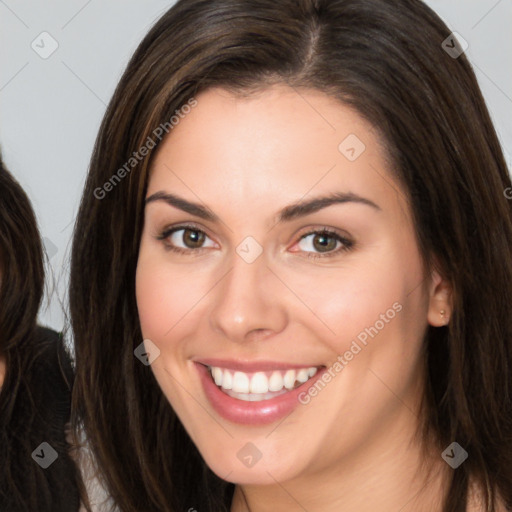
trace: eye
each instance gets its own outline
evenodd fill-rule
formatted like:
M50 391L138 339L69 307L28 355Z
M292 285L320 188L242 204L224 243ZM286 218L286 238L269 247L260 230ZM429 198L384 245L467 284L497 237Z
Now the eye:
M349 250L354 246L354 242L350 240L346 237L328 228L322 228L322 229L311 231L302 236L297 244L300 250L306 252L308 258L330 257Z
M348 251L353 248L354 242L346 237L329 228L321 228L304 234L296 244L299 248L299 252L304 252L308 258L317 258L334 256L342 252ZM194 225L180 225L163 230L157 239L163 241L166 249L181 254L192 254L196 255L201 253L203 249L210 247L215 247L215 243L208 237L205 231ZM209 245L204 244L209 240Z
M166 248L179 253L186 253L197 252L198 249L215 246L214 242L210 240L204 231L192 225L181 225L166 229L156 238L163 241L164 241ZM211 241L211 245L207 246L203 245L207 239Z

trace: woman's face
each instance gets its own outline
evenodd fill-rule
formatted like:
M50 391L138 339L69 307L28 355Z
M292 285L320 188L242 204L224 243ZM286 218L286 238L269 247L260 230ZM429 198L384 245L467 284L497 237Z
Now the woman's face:
M438 275L424 273L405 194L392 175L376 133L358 114L318 91L295 90L279 84L252 98L238 99L222 89L210 89L197 96L197 106L184 116L162 143L151 170L136 279L137 303L146 347L154 360L150 366L161 388L208 465L220 478L239 483L272 484L348 463L372 447L388 445L392 435L403 440L417 423L416 411L422 391L422 338L428 323L441 325Z

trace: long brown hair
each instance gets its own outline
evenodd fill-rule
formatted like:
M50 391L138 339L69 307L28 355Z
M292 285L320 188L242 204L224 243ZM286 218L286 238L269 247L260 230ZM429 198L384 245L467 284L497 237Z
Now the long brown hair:
M83 426L111 495L123 512L197 509L210 512L228 511L234 486L217 478L206 466L148 369L134 358L133 349L142 342L135 297L135 277L148 175L155 149L133 166L126 163L183 104L208 87L221 86L237 94L250 94L275 83L321 91L354 108L382 133L398 179L410 200L420 251L428 269L435 264L453 286L454 310L449 327L428 329L424 339L427 380L424 402L427 411L422 429L423 440L435 438L440 452L456 440L471 456L453 472L444 504L444 512L466 511L469 479L474 478L488 499L488 512L493 511L496 492L512 506L512 206L502 193L511 184L502 151L474 74L464 54L455 59L441 46L451 32L431 9L418 0L181 0L165 13L145 37L131 59L110 102L97 138L76 225L72 254L70 308L76 346L77 380L73 398L75 427ZM459 49L456 39L449 46Z
M37 325L37 314L43 295L45 275L42 243L33 209L27 196L20 185L5 168L0 156L0 352L6 363L5 379L0 385L0 511L5 512L70 512L78 510L80 477L69 453L69 447L65 437L65 423L69 420L73 374L71 360L61 337L54 331ZM43 441L47 442L57 454L57 458L46 470L35 463L31 455Z

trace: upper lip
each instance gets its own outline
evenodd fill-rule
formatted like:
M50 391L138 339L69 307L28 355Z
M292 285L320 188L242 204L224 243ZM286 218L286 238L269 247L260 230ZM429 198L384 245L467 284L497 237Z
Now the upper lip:
M262 371L283 370L317 367L324 366L312 363L310 364L296 364L292 362L284 362L264 360L255 361L213 358L200 358L192 360L196 363L212 367L219 367L225 369L230 369L247 373Z

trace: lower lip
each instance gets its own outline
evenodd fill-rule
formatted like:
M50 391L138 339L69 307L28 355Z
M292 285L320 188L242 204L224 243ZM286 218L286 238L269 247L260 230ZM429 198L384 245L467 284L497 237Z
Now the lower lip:
M271 399L253 402L236 399L226 394L215 384L207 367L199 363L195 363L198 370L205 393L212 406L217 413L229 421L240 424L253 425L257 425L268 424L279 420L290 414L299 404L298 395L310 387L326 371L326 367L318 370L314 377L292 390Z

